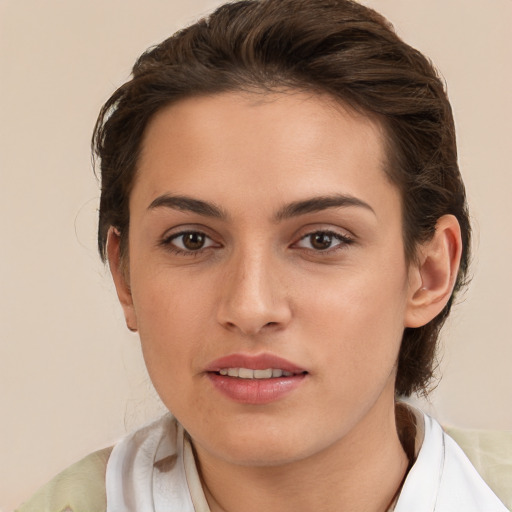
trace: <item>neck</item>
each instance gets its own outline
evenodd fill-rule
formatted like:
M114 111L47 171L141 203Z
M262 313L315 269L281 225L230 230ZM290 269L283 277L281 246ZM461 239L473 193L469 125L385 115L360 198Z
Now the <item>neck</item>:
M211 458L205 453L198 453L198 464L206 496L212 512L254 512L264 510L268 512L298 512L316 510L327 512L385 512L392 503L404 479L409 462L398 437L395 421L394 404L387 408L377 403L350 433L328 448L307 458L276 466L243 466Z

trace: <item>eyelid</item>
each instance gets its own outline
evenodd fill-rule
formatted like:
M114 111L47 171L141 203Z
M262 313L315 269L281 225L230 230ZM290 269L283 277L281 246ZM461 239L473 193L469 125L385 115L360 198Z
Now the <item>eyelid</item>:
M216 241L214 237L210 234L208 229L202 226L191 226L183 225L172 228L165 233L158 242L158 246L160 246L174 254L180 254L193 256L201 254L203 252L215 247L219 248L223 245ZM173 243L173 241L190 233L199 234L205 237L205 239L211 242L207 245L196 250L188 249L185 247L180 247Z
M184 232L178 233L173 235L168 238L168 243L171 243L183 237L184 236L192 233L204 236L205 240L208 240L213 243L210 243L206 242L207 245L203 246L200 248L196 250L187 249L186 247L180 247L178 248L185 251L196 252L205 249L212 246L215 242L207 235L203 233L195 231L186 231Z
M353 232L346 228L328 223L323 223L313 223L301 226L300 228L295 231L295 235L292 237L298 240L315 233L328 233L334 236L339 237L345 239L350 239L355 241L357 237Z
M355 242L355 237L344 229L342 233L339 229L328 227L324 227L320 226L316 227L309 226L307 231L303 229L299 236L297 237L295 242L293 242L292 247L296 247L308 251L321 254L326 254L343 248ZM335 245L326 249L318 249L305 247L301 247L298 243L316 234L323 234L328 235L338 240L340 242Z

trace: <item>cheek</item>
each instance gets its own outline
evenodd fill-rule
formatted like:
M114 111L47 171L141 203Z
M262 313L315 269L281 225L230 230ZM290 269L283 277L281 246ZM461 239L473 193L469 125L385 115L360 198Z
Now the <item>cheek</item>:
M139 287L135 282L132 290L143 354L150 375L157 389L165 383L173 382L184 383L184 378L193 374L197 369L196 361L200 360L204 345L204 340L208 340L208 324L206 320L208 307L205 293L200 293L184 282L169 277L160 273L159 275L142 277L140 281L143 285Z
M147 268L138 269L137 275L132 280L132 294L140 332L165 335L169 335L164 338L171 338L175 331L189 332L201 324L197 320L204 314L207 293L205 280L188 278L187 273L169 269L160 263L154 264L148 262Z
M396 361L403 333L406 301L406 273L397 273L395 266L394 274L384 271L375 271L344 273L337 279L326 280L318 291L304 296L302 309L304 318L308 318L308 322L304 322L303 326L323 349L312 355L328 363L336 364L337 370L353 376L356 382L362 379L370 381L391 371Z

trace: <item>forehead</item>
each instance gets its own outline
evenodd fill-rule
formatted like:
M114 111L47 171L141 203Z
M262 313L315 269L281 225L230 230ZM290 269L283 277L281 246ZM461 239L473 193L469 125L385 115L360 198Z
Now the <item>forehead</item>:
M237 194L247 208L247 199L266 187L277 193L267 195L278 199L280 194L296 195L291 200L314 193L323 195L334 192L356 195L372 195L379 187L392 188L385 172L386 158L383 129L379 122L342 105L327 95L287 91L272 93L226 93L182 100L159 111L150 122L145 132L134 191L150 200L160 193L189 194L191 187L195 195L210 196L215 192L219 200L232 200ZM333 186L343 190L332 191Z

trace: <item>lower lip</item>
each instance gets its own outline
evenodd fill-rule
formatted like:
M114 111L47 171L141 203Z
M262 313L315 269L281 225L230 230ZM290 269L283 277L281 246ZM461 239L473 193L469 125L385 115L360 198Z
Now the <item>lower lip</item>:
M303 381L307 374L300 374L288 377L273 378L267 379L246 379L223 376L217 373L208 373L208 377L217 390L232 400L239 403L257 405L267 404L279 400L297 388Z

